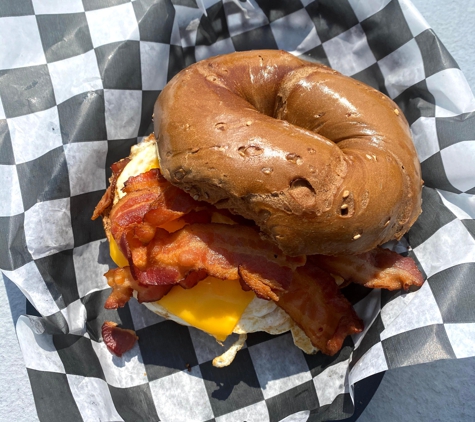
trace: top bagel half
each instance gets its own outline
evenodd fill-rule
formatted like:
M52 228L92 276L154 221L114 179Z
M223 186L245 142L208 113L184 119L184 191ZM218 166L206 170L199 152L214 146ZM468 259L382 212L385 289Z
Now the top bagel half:
M414 223L421 211L421 182L420 166L407 122L398 106L379 91L324 66L304 61L285 52L264 50L234 53L204 60L184 69L170 81L159 96L154 108L154 125L163 175L173 184L181 188L197 199L206 201L255 221L263 232L287 255L314 254L335 255L363 253L391 239L399 239Z

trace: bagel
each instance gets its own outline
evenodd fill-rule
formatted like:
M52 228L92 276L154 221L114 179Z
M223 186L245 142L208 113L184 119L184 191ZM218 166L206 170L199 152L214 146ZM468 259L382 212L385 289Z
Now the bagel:
M233 53L204 60L184 69L169 82L159 96L154 108L154 130L157 140L161 172L169 182L187 192L196 200L205 201L254 221L259 227L263 236L271 240L288 256L321 254L328 255L360 254L393 239L398 239L409 230L421 212L421 171L407 121L398 106L382 93L323 65L308 62L283 51L265 50Z

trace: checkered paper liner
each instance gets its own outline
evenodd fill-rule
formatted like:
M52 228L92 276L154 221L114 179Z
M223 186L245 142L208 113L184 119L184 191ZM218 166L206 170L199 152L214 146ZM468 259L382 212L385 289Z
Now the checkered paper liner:
M312 421L343 418L352 414L354 384L376 373L394 368L448 358L475 356L475 220L475 100L459 67L410 1L322 0L222 0L18 0L0 3L0 194L0 267L5 277L16 283L31 304L29 315L20 317L16 328L41 421L133 421ZM207 334L162 319L134 301L116 312L102 308L109 291L103 275L112 264L101 223L89 219L106 186L110 164L127 155L131 146L152 131L151 117L154 101L168 80L188 64L211 56L235 51L262 48L287 50L298 56L329 65L386 93L402 108L411 126L425 181L422 216L403 240L391 246L413 257L428 280L420 290L409 294L352 287L346 289L366 327L364 332L347 339L340 353L333 357L304 354L293 346L290 335L251 334L231 366L216 370L210 360L224 350ZM135 330L141 340L121 358L111 355L100 340L100 327L108 319Z

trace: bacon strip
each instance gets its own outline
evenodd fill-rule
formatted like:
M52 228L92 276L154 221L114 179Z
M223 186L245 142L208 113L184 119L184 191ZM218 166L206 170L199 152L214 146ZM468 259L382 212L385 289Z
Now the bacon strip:
M194 224L186 226L173 233L169 233L157 227L154 239L145 247L147 252L134 255L133 239L123 236L121 240L121 248L126 251L130 263L132 276L143 286L152 286L171 285L179 283L186 279L190 273L197 272L225 280L239 279L239 271L240 267L267 280L270 285L277 286L284 290L289 286L292 278L292 270L305 263L305 257L287 257L271 243L260 238L259 233L250 227L214 224ZM144 255L148 261L144 264L143 260Z
M279 299L279 294L285 292L289 287L293 276L291 272L287 274L286 284L280 284L275 282L275 278L263 277L257 272L250 271L242 264L239 268L239 275L241 279L241 287L246 291L253 290L257 297L266 300L272 300L277 302Z
M105 303L104 307L107 309L116 309L125 305L133 295L133 290L137 291L137 299L140 303L157 301L158 300L168 293L172 286L141 286L132 276L129 267L122 268L117 268L109 270L105 275L108 284L112 289L112 291Z
M101 328L103 340L109 350L113 353L120 357L124 353L131 349L134 345L138 338L136 334L133 330L125 329L118 327L116 323L109 321L105 321Z
M125 305L133 295L134 289L137 293L137 299L139 303L148 302L154 302L159 300L164 296L172 289L173 285L160 285L144 286L140 284L132 277L129 266L122 268L117 268L109 270L105 275L108 285L112 288L112 292L107 299L104 305L105 309L116 309ZM200 281L207 277L206 271L191 271L178 283L182 288L187 289L194 287Z
M317 255L309 257L309 260L328 272L339 275L346 280L372 288L382 288L390 290L397 290L402 288L407 291L411 285L418 287L422 285L424 280L413 259L408 257L404 257L390 250L381 248L377 248L363 254L333 257L329 256Z
M116 240L121 238L125 230L144 222L154 227L158 227L166 223L177 219L188 213L202 204L196 201L189 195L166 181L160 173L159 169L153 169L138 176L129 178L125 187L127 194L118 201L113 208L110 214L111 226L111 232Z
M270 293L269 297L276 296L275 303L286 312L308 336L314 346L326 354L333 355L341 349L344 339L349 335L363 331L363 323L351 306L350 302L342 295L332 276L311 263L307 263L305 266L299 268L294 272L291 284L286 291L276 290L269 287L265 280L260 280L254 275L250 278L244 273L243 280L256 294L262 296L262 292Z
M106 191L99 202L96 206L91 219L94 220L103 214L112 204L117 181L117 180L125 166L130 162L130 158L125 158L113 164L111 167L113 173L109 180L110 184Z
M136 176L131 176L124 184L122 191L126 194L136 191L161 186L166 187L169 183L163 176L159 168L155 168L143 173Z

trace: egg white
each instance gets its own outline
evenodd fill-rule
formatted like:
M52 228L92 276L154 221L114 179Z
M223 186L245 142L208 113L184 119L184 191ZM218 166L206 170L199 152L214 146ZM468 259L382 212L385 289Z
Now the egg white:
M126 194L122 190L126 182L130 177L139 175L151 168L158 158L157 146L154 137L151 135L141 142L131 147L130 158L131 160L122 171L117 180L116 185L116 189L114 197L114 204Z

